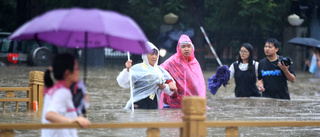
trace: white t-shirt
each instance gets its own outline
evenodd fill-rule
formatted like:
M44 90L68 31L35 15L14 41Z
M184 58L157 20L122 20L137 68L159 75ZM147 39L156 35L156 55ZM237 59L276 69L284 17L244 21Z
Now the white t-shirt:
M74 119L78 117L76 111L74 111L66 112L70 109L74 109L74 105L72 99L72 95L69 89L65 88L66 87L62 87L58 89L51 95L49 95L51 90L55 90L54 88L50 89L50 91L45 95L44 100L44 104L43 109L41 122L44 123L52 123L45 119L46 112L52 111L58 114L69 118ZM41 136L44 137L77 137L77 130L75 129L42 129L41 132Z
M244 64L241 62L239 63L241 64L238 64L239 69L242 71L246 71L248 68L248 63ZM230 67L229 66L230 74L230 79L233 78L235 71L233 63L232 63ZM255 68L256 78L258 75L258 68L259 62L253 61L254 66L255 64Z

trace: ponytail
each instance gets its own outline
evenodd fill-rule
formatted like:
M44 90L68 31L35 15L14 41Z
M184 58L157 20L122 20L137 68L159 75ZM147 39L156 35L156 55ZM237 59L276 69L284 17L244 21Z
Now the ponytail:
M52 70L47 69L44 74L44 83L47 88L49 88L53 86L53 81L50 75L51 71Z
M66 53L62 53L55 56L52 62L52 68L46 70L44 76L44 83L47 88L49 88L53 86L54 84L54 82L52 78L51 77L50 73L52 72L55 80L62 80L64 79L64 75L67 70L68 70L71 72L73 72L74 69L75 59L71 54Z

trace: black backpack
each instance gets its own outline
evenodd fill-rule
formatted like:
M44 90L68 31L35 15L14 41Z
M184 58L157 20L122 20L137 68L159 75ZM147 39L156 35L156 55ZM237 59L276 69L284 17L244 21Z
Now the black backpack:
M72 86L71 84L70 90L72 95L72 99L73 101L74 107L78 109L79 105L80 106L82 99L83 101L84 96L83 92L81 88L79 88L77 84L73 84ZM86 111L84 107L82 109L82 114L85 114ZM79 116L80 114L78 114L78 111L77 112L77 113Z

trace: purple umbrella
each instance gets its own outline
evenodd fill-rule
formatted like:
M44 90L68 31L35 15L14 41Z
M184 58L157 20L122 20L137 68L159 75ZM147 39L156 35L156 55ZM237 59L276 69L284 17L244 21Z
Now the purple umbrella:
M89 9L74 8L70 9L58 9L47 12L29 21L15 31L10 37L10 39L22 40L31 39L38 39L58 46L70 48L85 48L86 44L88 48L92 48L109 47L116 50L125 51L129 51L135 54L141 54L151 52L151 48L147 44L147 39L140 27L129 17L113 11L106 11L98 9ZM86 38L88 42L84 42Z
M152 51L147 43L147 39L140 27L129 17L113 11L106 11L98 9L89 9L74 8L70 9L58 9L47 12L29 21L16 30L10 37L10 39L20 40L35 39L44 41L58 46L70 48L95 48L108 47L117 50L136 54L151 53ZM85 58L84 67L84 82L86 82L86 60ZM86 59L86 49L84 55Z

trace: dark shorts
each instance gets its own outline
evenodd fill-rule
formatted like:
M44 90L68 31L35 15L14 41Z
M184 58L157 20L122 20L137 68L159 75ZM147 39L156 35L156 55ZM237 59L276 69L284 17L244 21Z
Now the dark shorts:
M134 108L137 109L158 109L158 107L157 96L155 95L153 100L150 99L149 96L139 101L135 102L134 101L134 106L139 106Z

